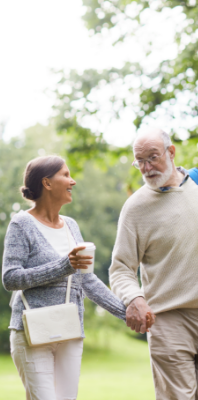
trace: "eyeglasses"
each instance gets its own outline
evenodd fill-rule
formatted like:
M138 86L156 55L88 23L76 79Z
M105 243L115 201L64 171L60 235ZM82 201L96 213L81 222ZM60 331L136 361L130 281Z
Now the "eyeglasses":
M150 157L147 159L134 160L133 164L132 162L132 166L133 166L138 169L142 169L142 166L143 168L145 164L147 161L150 165L155 166L158 164L161 158L165 153L168 148L167 146L163 154L159 156L154 156Z

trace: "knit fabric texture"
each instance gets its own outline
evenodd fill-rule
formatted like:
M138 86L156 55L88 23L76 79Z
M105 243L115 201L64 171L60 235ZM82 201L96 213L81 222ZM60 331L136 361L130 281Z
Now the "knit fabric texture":
M26 212L21 211L13 217L9 225L6 235L5 240L3 260L3 272L2 270L4 288L10 291L16 291L23 290L30 307L35 308L61 304L65 303L66 289L69 274L73 274L72 280L70 300L78 305L79 315L81 323L82 337L84 337L83 320L83 314L84 310L83 299L86 296L97 304L104 308L112 314L121 319L125 320L125 315L126 309L122 302L112 293L96 275L91 273L81 274L81 270L76 270L71 266L68 255L61 257L49 243L38 229L36 225ZM22 315L24 308L19 292L17 292L13 302L11 319L9 329L23 330ZM62 216L66 221L76 244L83 241L79 228L75 220L71 218Z
M155 313L158 313L177 308L198 308L198 302L198 191L198 187L190 178L180 187L173 187L163 192L159 189L153 190L146 184L127 200L122 210L119 221L116 242L114 247L110 271L110 282L113 292L123 301L126 306L135 298L143 295ZM137 270L140 263L141 267L142 288L138 287Z

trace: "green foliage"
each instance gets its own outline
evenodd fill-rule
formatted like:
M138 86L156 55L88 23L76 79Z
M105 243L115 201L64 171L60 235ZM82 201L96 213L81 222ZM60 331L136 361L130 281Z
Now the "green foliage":
M198 2L194 0L182 1L173 0L168 1L162 0L154 1L114 0L110 1L100 0L83 0L85 11L83 18L91 34L100 35L101 41L111 37L111 33L116 31L116 40L111 44L121 46L121 42L129 43L129 39L135 36L139 41L142 31L154 14L162 15L166 14L170 21L174 21L176 13L181 16L181 22L175 29L175 42L177 46L175 59L165 58L153 67L151 72L147 67L147 61L155 48L155 39L152 35L145 38L144 49L145 54L140 64L127 60L119 70L113 67L108 70L98 71L92 69L86 70L81 76L75 71L65 74L63 70L58 72L63 74L57 88L57 110L58 114L56 122L59 132L66 133L71 152L76 150L74 143L78 135L77 142L78 152L85 148L79 144L79 135L83 135L83 130L91 139L92 145L84 150L90 150L87 154L87 158L92 158L101 163L101 159L108 156L108 150L103 138L103 131L95 129L91 132L85 128L88 118L93 120L100 126L99 122L102 117L100 110L101 105L99 101L93 100L93 94L99 94L104 86L110 86L114 93L108 100L111 104L111 111L108 106L108 113L111 113L110 120L121 118L122 111L127 107L135 114L133 123L137 129L143 124L150 124L162 114L167 116L167 120L172 122L171 134L177 133L173 122L176 118L181 129L188 123L188 131L189 137L198 135L197 126L198 108L197 104L198 58L197 50L198 34L198 22L197 18ZM118 84L127 91L124 97L119 90L113 90ZM64 90L65 82L70 89L69 96ZM119 157L114 149L114 158ZM150 16L145 23L145 15ZM125 26L131 28L125 30ZM72 128L68 129L68 123ZM77 167L82 169L81 164Z
M198 1L179 1L175 0L169 1L161 0L153 2L152 0L148 1L141 0L137 1L113 1L109 2L105 1L90 1L84 0L83 3L87 6L87 11L83 17L87 24L88 29L92 29L96 34L105 28L110 30L118 26L124 27L125 23L136 20L138 24L133 32L125 33L125 38L131 35L136 35L140 30L143 25L142 17L146 9L150 11L150 16L153 9L155 12L162 13L168 9L175 10L179 8L184 17L184 21L179 29L175 34L175 41L178 45L177 57L174 59L163 60L150 74L143 69L141 74L147 77L146 84L141 84L139 108L134 124L138 128L147 116L150 115L162 105L166 102L169 107L168 113L173 119L175 116L175 109L173 105L180 102L178 101L180 93L191 92L193 96L189 96L189 100L186 104L185 110L181 112L180 118L185 118L187 114L193 118L198 115L197 100L198 59L197 49L198 35L198 23L197 19ZM147 55L145 53L144 65L146 58L150 54L152 50L149 50ZM121 32L118 41L123 41L123 35ZM154 44L154 38L151 44L151 49ZM127 76L123 74L123 80ZM156 78L158 82L156 85Z
M181 1L177 0L162 0L156 1L153 6L153 0L145 1L147 0L113 0L109 1L103 0L82 0L86 11L82 19L86 22L87 29L93 29L95 33L99 32L104 28L110 29L116 26L122 15L122 21L126 22L127 19L136 19L140 22L140 16L143 11L150 8L160 12L165 8L173 9L177 7L181 7L187 18L192 19L190 18L196 19L197 7L198 3L197 0L194 1L186 0ZM133 16L130 15L128 11L128 6L133 5ZM186 28L187 33L191 33Z
M181 166L181 165L188 169L195 167L197 167L198 168L198 137L194 137L189 140L176 142L176 157L175 159L176 165Z
M92 160L95 165L99 166L106 171L107 165L114 165L122 155L126 155L131 153L131 145L124 148L118 148L114 146L110 146L105 142L102 131L93 132L89 129L84 127L81 118L88 117L91 115L97 115L100 110L100 105L97 101L93 103L89 97L93 88L101 85L108 81L113 82L115 78L121 76L129 70L126 65L121 71L117 69L113 68L109 71L98 72L94 70L85 70L80 77L76 70L71 70L69 74L62 71L57 71L61 76L55 92L57 99L54 106L57 116L55 119L57 133L63 136L64 144L64 148L71 171L74 175L83 171L84 163L88 160ZM111 100L116 102L116 98ZM113 116L117 116L116 111Z
M103 142L102 137L98 137L97 143L96 138L94 134L88 129L82 127L77 123L75 119L71 122L71 126L67 130L65 135L65 151L67 155L67 159L70 166L71 174L75 175L78 173L83 171L84 165L88 160L95 160L98 164L105 165L104 161L104 157L107 151L107 144ZM65 130L65 126L63 129Z
M86 23L87 29L93 29L95 33L101 32L102 28L107 28L109 29L115 26L117 17L121 15L126 16L125 12L126 6L132 3L138 3L134 0L114 0L110 1L100 0L83 0L83 3L86 8L86 12L83 18ZM140 1L141 9L148 7L149 3L148 1Z

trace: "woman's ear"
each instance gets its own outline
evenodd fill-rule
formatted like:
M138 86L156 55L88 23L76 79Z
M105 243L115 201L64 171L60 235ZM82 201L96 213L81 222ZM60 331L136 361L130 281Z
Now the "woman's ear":
M47 191L51 190L51 183L49 179L50 178L44 177L42 180L43 187L47 190L49 190Z

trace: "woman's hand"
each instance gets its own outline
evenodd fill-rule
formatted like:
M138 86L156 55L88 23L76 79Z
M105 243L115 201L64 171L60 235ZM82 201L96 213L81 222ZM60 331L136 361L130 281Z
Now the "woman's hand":
M92 264L92 262L93 256L83 255L78 254L78 252L85 249L87 247L79 246L79 247L75 247L68 255L70 262L70 263L74 269L86 269L89 267L86 265L90 264L88 265Z
M146 332L149 332L149 327L150 329L153 323L152 316L150 312L149 311L146 315ZM154 314L154 318L156 317ZM154 320L155 322L155 319Z

